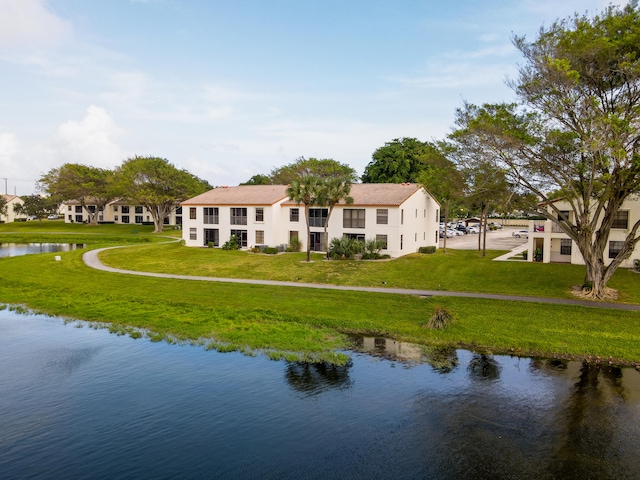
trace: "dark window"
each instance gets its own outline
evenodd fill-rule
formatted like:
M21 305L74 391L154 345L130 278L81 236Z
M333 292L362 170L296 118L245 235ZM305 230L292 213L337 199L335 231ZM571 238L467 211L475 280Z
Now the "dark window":
M325 225L328 214L328 209L316 208L309 208L309 226L318 227L324 227Z
M238 240L238 244L242 247L247 247L247 230L231 230L231 236L235 236Z
M387 247L387 235L379 234L376 235L376 240L381 243L382 247L382 249L386 249Z
M113 208L114 212L118 212L118 205L114 205Z
M123 215L121 218L121 223L125 224L129 224L130 222L130 217L127 215Z
M629 210L619 210L615 216L613 221L612 228L621 229L627 229L629 220Z
M259 207L255 209L255 221L258 222L263 222L264 220L264 209L261 207Z
M351 239L353 239L359 241L363 243L365 242L365 235L363 234L358 234L346 233L345 232L344 237Z
M234 207L229 210L231 210L231 225L247 225L247 207Z
M70 205L68 205L68 211L72 211L72 206ZM117 212L117 209L116 210Z
M343 228L365 228L365 209L344 209L343 214Z
M297 231L289 231L289 241L291 241L294 239L298 239L299 237L299 232Z
M135 206L135 213L138 214L142 214L143 212L143 206Z
M572 244L572 240L570 239L561 239L560 250L560 254L563 255L571 255Z
M176 225L182 225L182 217L180 216L176 216Z
M568 222L569 222L570 218L570 211L566 210L567 211L560 211L558 217L559 220L564 220Z
M219 246L219 230L217 229L204 229L204 245L208 245L211 244L214 246Z
M190 240L197 240L197 228L190 228L190 233L189 231L190 236Z
M82 206L76 206L75 208L75 212L78 213L82 213Z
M141 224L143 221L143 216L141 215L136 215L135 218L135 223L137 224Z
M78 223L83 223L84 220L82 215L76 215L76 217L75 222Z
M219 211L218 207L203 207L204 220L204 224L219 224Z
M622 250L625 242L623 241L610 241L609 244L609 258L615 258Z
M189 212L189 217L191 220L195 220L197 218L196 215L196 207L190 207Z
M176 215L181 215L182 213L182 207L180 206L176 208Z
M377 209L376 214L376 223L381 225L385 225L388 224L388 209Z
M401 209L401 225L403 225L404 219L404 211L405 210Z
M299 208L291 208L290 211L290 221L293 222L298 222L299 220Z
M169 223L169 219L170 221L169 217L165 217L163 220L163 224L166 225L170 224Z
M92 213L92 214L96 212L96 206L92 205L88 207L89 212Z
M130 206L122 206L121 211L121 213L129 213L130 208L128 207Z

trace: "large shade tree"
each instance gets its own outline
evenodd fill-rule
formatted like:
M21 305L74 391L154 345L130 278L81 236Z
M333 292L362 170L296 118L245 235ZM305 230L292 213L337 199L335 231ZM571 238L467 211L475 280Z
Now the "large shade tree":
M154 233L162 232L165 218L183 201L211 189L211 185L207 182L182 169L178 169L166 159L157 157L148 157L136 156L125 161L116 170L117 185L121 197L133 203L144 206L150 211L154 224Z
M23 215L38 218L36 219L41 220L49 215L58 213L57 212L59 204L51 198L35 194L22 197L23 203L14 205L14 212L19 215Z
M90 225L97 225L99 213L104 210L105 206L115 198L116 194L114 189L113 172L109 170L80 164L65 163L60 167L52 169L39 179L39 188L43 190L55 201L59 203L65 201L76 200L87 213Z
M421 173L429 167L430 161L437 153L437 146L429 142L423 142L414 138L402 138L392 140L376 150L372 155L372 160L365 168L362 178L362 183L391 183L418 182Z
M513 41L524 57L525 61L512 85L519 97L520 104L465 105L457 114L458 129L462 134L475 137L494 158L507 168L513 180L538 196L552 210L539 212L553 222L575 242L586 264L583 294L599 300L613 295L606 285L614 272L631 254L639 240L640 221L629 225L622 247L607 267L604 257L611 229L624 201L640 191L640 18L637 2L633 1L623 8L611 6L592 18L582 15L555 22L547 28L542 28L533 42L517 36ZM569 203L575 222L567 219L548 195L552 190Z
M302 204L304 207L307 235L306 261L310 262L310 255L311 239L309 219L309 211L311 206L317 204L318 200L319 186L319 178L313 175L305 175L294 179L287 188L287 196L298 205Z

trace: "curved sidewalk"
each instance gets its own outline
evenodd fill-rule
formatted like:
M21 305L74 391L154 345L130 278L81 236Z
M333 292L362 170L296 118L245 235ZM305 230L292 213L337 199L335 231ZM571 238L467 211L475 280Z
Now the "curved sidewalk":
M572 305L595 308L601 308L634 311L640 311L640 305L586 301L586 300L506 295L482 293L475 293L448 291L410 289L350 286L342 286L326 284L317 284L267 280L226 278L169 274L135 271L114 268L106 266L99 260L98 255L102 251L118 247L108 247L88 251L83 254L83 260L86 265L98 270L114 273L135 275L151 277L216 282L263 285L289 287L296 287L331 290L355 291L390 294L411 295L425 297L440 296L473 298L564 305Z

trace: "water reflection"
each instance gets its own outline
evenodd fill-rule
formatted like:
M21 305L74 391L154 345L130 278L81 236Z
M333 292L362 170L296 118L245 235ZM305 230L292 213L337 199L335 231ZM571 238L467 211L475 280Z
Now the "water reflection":
M474 353L468 365L467 369L472 379L496 381L500 376L501 367L495 359L488 355Z
M63 252L77 250L85 247L85 244L53 243L30 243L26 244L10 243L0 243L0 257L8 257L19 256L28 254L47 253Z
M351 380L349 376L349 370L351 367L351 362L345 365L340 366L324 363L288 362L286 368L285 377L289 386L296 391L309 395L316 395L331 389L344 389L349 388L351 384Z

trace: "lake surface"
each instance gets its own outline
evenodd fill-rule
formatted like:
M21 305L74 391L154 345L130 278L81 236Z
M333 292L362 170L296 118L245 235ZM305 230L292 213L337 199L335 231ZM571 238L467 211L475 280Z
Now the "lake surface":
M357 349L373 353L352 353L352 363L343 367L280 362L234 353L223 354L195 346L165 344L115 335L79 322L65 323L57 318L18 314L5 310L0 311L0 478L5 479L42 478L104 479L123 478L324 479L640 479L640 374L633 369L587 366L580 363L483 355L461 350L431 350L381 339L359 339Z
M84 248L84 244L52 243L30 243L26 244L8 243L0 243L0 257L10 256L12 257L22 255L40 253L51 253L74 250Z

